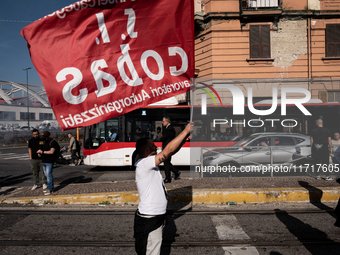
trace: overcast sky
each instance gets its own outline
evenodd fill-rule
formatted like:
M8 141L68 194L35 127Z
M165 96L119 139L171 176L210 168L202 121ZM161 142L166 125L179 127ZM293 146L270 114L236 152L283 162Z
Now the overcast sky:
M33 0L29 1L25 0L1 0L0 5L0 61L0 80L17 82L26 84L26 72L22 69L30 67L33 68L29 72L29 85L43 85L31 61L26 41L20 34L21 29L38 19L77 1L75 0Z

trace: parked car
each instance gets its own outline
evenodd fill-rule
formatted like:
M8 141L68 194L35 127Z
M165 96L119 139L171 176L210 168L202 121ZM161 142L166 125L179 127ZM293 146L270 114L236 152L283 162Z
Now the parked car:
M14 129L14 130L19 131L27 131L32 130L35 128L31 126L32 127L25 126L21 126L19 127Z
M282 165L310 163L311 156L310 137L306 135L295 133L286 133L277 132L273 133L257 133L241 140L229 148L220 148L214 149L203 154L203 162L205 166L214 165L225 166L229 165L239 167L243 165L267 165L271 163L271 156L273 164L282 164Z

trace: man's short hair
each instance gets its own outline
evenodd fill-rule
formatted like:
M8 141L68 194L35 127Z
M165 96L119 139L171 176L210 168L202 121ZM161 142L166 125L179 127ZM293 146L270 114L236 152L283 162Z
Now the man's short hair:
M136 150L139 155L143 155L146 147L148 146L148 140L151 138L145 137L140 139L136 142Z
M171 120L169 116L164 116L166 117L162 117L168 122L171 123Z
M72 135L72 133L68 133L68 135Z
M38 129L34 129L33 128L32 133L38 132L39 134L39 130Z

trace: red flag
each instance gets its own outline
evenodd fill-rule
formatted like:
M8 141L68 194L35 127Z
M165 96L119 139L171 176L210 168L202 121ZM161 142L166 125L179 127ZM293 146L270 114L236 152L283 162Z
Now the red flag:
M190 78L194 77L194 13L193 0L82 0L46 16L24 28L21 33L27 41L32 61L38 72L43 83L52 108L59 123L63 130L90 125L122 114L147 105L188 91L190 86Z

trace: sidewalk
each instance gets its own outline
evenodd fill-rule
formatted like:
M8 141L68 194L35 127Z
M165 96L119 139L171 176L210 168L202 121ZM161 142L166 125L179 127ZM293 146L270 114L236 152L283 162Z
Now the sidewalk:
M183 204L226 204L231 202L242 203L290 202L337 202L340 196L340 184L335 181L317 180L310 177L277 177L273 178L267 177L240 177L238 178L185 178L166 184L169 195L169 203ZM11 187L5 186L0 188L0 203L38 204L42 204L47 201L51 201L58 204L96 204L103 203L131 205L139 203L139 198L135 181L98 182L71 184L63 186L56 186L53 194L45 197L41 187L31 192L31 186L27 187Z

